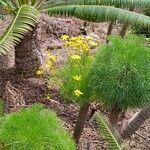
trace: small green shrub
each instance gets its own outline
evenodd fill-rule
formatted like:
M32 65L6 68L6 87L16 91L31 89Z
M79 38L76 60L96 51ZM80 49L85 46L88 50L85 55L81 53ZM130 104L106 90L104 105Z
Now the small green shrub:
M75 150L75 145L73 141L68 134L61 126L60 120L58 118L54 112L48 110L42 109L44 108L40 105L35 105L30 108L26 109L25 109L19 112L13 113L7 116L6 117L3 121L3 123L1 127L0 128L0 143L4 143L4 147L0 148L2 149L15 150L66 150Z
M90 84L89 84L98 100L100 100L106 104L112 107L116 106L123 109L127 109L129 107L140 107L149 103L150 103L150 49L143 44L145 44L142 38L132 35L127 38L123 39L119 37L110 37L110 44L104 46L97 52L96 59L93 65L91 70L89 80L90 78Z

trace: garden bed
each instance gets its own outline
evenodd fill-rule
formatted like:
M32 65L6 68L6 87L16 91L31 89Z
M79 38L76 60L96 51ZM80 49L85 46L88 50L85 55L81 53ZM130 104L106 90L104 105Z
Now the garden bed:
M64 102L62 98L59 94L59 89L48 89L47 85L44 79L34 78L31 79L17 80L12 83L14 87L20 90L23 95L24 101L24 106L27 107L36 102L44 104L46 108L50 108L56 111L59 117L62 119L64 126L68 128L71 133L75 124L78 113L78 106L72 104L68 104ZM77 35L81 34L79 29L83 24L83 22L77 19L73 19L69 18L66 19L62 18L51 18L47 16L41 16L38 26L38 37L39 43L43 52L43 55L46 57L48 51L51 50L58 58L57 64L59 68L66 57L66 50L62 45L59 37L63 34L67 34L71 36ZM99 150L97 149L107 150L107 146L99 133L97 124L95 120L89 122L87 121L79 143L79 150ZM129 140L125 140L125 144L127 144L131 150L150 150L150 120L147 120L139 130ZM102 42L100 43L105 43L106 34L108 26L108 23L101 23L97 24L93 23L89 23L87 29L88 34L91 34L97 37ZM1 33L5 29L11 18L8 18L0 22ZM125 119L120 123L122 126L122 122L126 122L137 110L129 110L126 115ZM16 111L20 108L17 102L11 105L11 111ZM109 110L102 107L101 111L107 116ZM114 30L113 35L118 33L119 26L116 26ZM13 58L11 64L13 64ZM49 97L46 96L49 95Z

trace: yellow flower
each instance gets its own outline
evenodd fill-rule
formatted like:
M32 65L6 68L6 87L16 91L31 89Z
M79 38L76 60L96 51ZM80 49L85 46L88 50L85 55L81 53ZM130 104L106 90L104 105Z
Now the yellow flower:
M81 49L86 52L90 51L90 47L86 44L82 43L81 45Z
M84 95L83 94L80 90L76 90L75 89L74 93L78 98L80 95Z
M57 58L54 56L52 55L48 58L50 59L54 62L56 62Z
M71 58L74 60L80 60L82 58L78 55L71 55Z
M80 81L82 78L82 76L80 74L79 76L77 75L72 77L74 78L72 79L78 80L76 81Z
M54 64L50 61L48 61L47 64L48 68L51 69L53 65Z
M81 36L77 36L75 37L71 37L71 39L70 40L75 42L82 41L85 39Z
M48 59L52 60L54 63L57 59L56 56L52 55L51 52L48 52Z
M46 95L45 98L47 100L48 100L52 97L50 95Z
M37 70L36 74L40 76L44 74L43 70L39 69L40 70Z
M73 42L68 41L66 42L65 42L64 46L67 47L73 47Z
M86 36L86 39L89 40L94 40L94 38L90 36Z
M61 39L64 41L69 39L69 36L67 35L63 35L62 34Z
M94 47L98 46L98 43L94 42L95 41L90 41L90 45Z

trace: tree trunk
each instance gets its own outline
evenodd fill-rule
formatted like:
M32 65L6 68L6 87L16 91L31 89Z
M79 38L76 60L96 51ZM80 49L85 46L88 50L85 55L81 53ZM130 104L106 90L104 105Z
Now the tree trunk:
M15 65L17 73L18 74L22 75L22 76L27 78L35 76L36 72L42 64L43 62L43 57L41 52L40 47L38 43L36 27L32 30L34 31L29 32L25 37L15 48Z
M6 55L2 56L0 56L0 98L1 96L4 100L6 108L5 106L5 108L6 112L9 108L13 107L13 101L19 108L21 105L25 105L20 101L24 99L22 98L20 98L21 92L19 89L15 88L12 83L20 81L23 79L33 77L36 75L36 72L42 64L43 62L43 58L42 54L40 50L40 46L38 42L36 27L34 29L26 35L25 35L23 40L16 46L13 48L16 50L13 50ZM7 83L11 83L9 84L12 85L11 90L8 88ZM18 101L14 101L14 99L16 100ZM16 97L18 96L19 98ZM11 107L6 107L9 106ZM10 95L9 93L10 91Z
M111 21L108 28L107 35L107 36L111 35L113 29L113 25L114 23L115 22ZM107 44L109 41L107 38L106 40Z
M120 134L119 127L118 129L118 124L120 117L122 113L122 109L117 106L114 106L111 111L109 118L110 124L111 122L113 132L116 136L119 143L122 144L122 138Z
M3 95L3 97L2 97L5 101L5 113L9 113L17 110L20 108L24 107L25 105L24 96L23 98L23 93L18 89L12 85L10 81L7 81L6 84L5 89Z
M122 28L120 34L121 37L123 38L125 35L129 25L128 23L125 23ZM134 7L130 7L129 10L130 11L134 11Z
M125 23L122 28L120 32L120 35L123 39L125 35L129 25L128 23Z
M122 134L121 132L123 139L127 139L128 138L138 130L140 126L144 123L146 119L150 118L150 106L146 106L148 107L145 107L134 115L128 123L124 125L123 129L122 130Z
M117 128L118 127L118 123L120 116L122 112L122 108L121 110L118 106L114 106L111 111L109 118L109 120L112 126L113 127Z
M87 35L87 31L86 26L87 28L87 24L86 20L83 24L83 25L80 29L82 35Z
M11 51L8 51L6 55L1 55L0 58L0 95L1 97L5 86L6 81L10 78L11 75L10 75L13 70L12 68L14 65L14 50L12 47Z
M0 58L0 70L7 70L9 68L13 67L14 63L14 50L10 50L12 51L8 51L6 55L1 55Z
M113 29L113 25L114 23L115 22L111 21L108 28L107 36L111 35Z
M79 140L81 136L84 126L88 112L90 104L89 106L88 102L87 104L84 104L84 105L80 107L80 109L76 124L74 130L73 137L77 145L79 142Z

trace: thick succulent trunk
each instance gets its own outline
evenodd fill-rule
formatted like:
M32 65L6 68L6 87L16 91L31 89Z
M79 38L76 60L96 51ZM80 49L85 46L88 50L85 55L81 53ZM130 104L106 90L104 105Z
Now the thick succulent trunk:
M14 55L13 57L14 53L13 49L10 53L10 51L6 53L8 54L4 55L1 55L0 58L0 70L5 70L13 66L14 64Z
M40 47L38 43L36 27L35 27L32 32L28 33L25 37L15 48L15 65L17 73L18 74L22 75L22 76L27 78L30 77L34 77L35 74L39 67L42 65L43 61L43 57L41 52Z
M12 85L10 81L7 81L5 87L3 95L3 97L2 97L5 101L5 113L9 113L17 110L17 109L22 107L25 106L25 102L23 97L23 93L18 89Z
M8 104L9 106L8 101L8 99L10 103L11 99L10 100L11 95L13 95L12 91L9 89L7 89L7 85L8 81L10 83L12 80L17 79L18 79L15 74L15 70L12 66L11 68L6 68L8 69L5 68L0 70L0 100L1 98L4 104L3 107L4 105L4 110L3 110L5 113L10 111L8 111ZM5 95L6 90L8 90L10 93L7 95ZM16 99L16 96L13 97Z
M109 116L109 120L112 126L112 129L117 138L118 141L121 145L122 141L122 138L120 134L119 128L118 127L118 123L122 113L122 109L121 108L120 109L117 105L113 107L111 111Z
M111 35L113 29L113 25L114 23L115 22L111 21L108 28L107 35L107 36ZM108 43L109 41L107 38L106 42Z
M89 108L90 105L88 104L86 104L82 106L81 105L80 109L76 124L74 130L73 137L76 143L77 145L78 143L80 138L83 130L84 126L87 116Z
M24 79L25 78L34 77L38 68L42 65L43 60L42 53L41 53L37 38L37 32L35 27L33 30L34 31L29 32L25 37L15 48L15 49L11 55L10 54L3 56L1 56L0 65L0 97L2 97L5 101L6 105L5 103L6 106L9 98L9 102L12 108L12 106L11 101L13 104L13 102L16 97L16 100L18 95L19 97L19 91L17 88L13 87L13 84L11 83L18 81L23 78ZM17 91L15 92L11 92L11 90L7 87L9 87L7 83L10 83L12 91ZM10 93L9 95L6 91L9 91ZM19 99L21 99L22 98L17 98ZM4 108L7 109L7 108L8 107ZM16 104L19 105L21 104ZM15 54L15 58L14 56ZM12 60L13 58L13 62Z
M111 35L113 29L113 25L114 23L115 22L111 21L108 28L107 35L107 36Z
M6 53L8 54L4 55L1 55L0 58L0 97L1 97L5 86L7 81L11 79L14 73L14 67L13 69L14 61L14 51L13 49L10 51Z
M145 107L135 114L127 124L125 124L122 130L122 135L123 139L127 139L128 138L137 131L140 127L145 121L146 119L150 118L150 106L146 106L148 107Z
M109 120L112 126L113 127L117 128L118 126L118 122L122 112L122 109L118 108L120 107L114 106L111 111L110 113Z
M126 24L124 24L120 32L120 36L123 38L125 35L129 25L127 22Z

